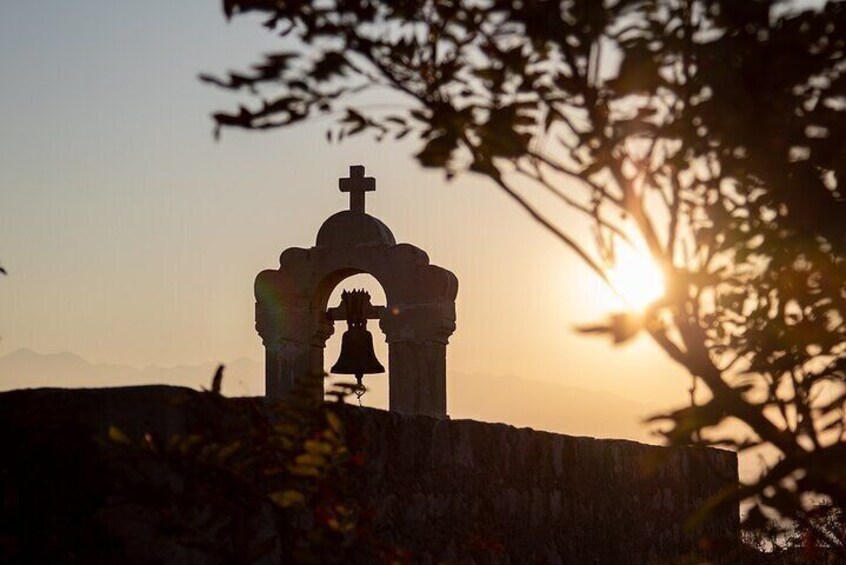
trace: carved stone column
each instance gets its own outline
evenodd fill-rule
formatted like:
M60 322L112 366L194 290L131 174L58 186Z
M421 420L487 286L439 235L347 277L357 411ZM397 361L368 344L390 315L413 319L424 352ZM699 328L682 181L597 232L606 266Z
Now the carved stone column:
M265 342L266 356L265 394L269 398L277 399L283 397L288 391L292 390L298 381L311 373L310 345L299 341L284 339L277 339L270 343Z
M387 308L380 322L380 326L386 336L389 347L389 410L412 414L424 414L443 418L447 414L446 391L446 347L449 337L455 330L454 305L433 304Z
M280 307L278 302L265 302L259 301L256 305L256 327L261 337L266 350L265 365L265 393L268 398L279 399L293 389L301 380L306 379L316 401L322 400L323 394L322 350L326 339L331 333L331 327L317 348L314 340L322 338L322 325L315 323L315 317L310 310Z

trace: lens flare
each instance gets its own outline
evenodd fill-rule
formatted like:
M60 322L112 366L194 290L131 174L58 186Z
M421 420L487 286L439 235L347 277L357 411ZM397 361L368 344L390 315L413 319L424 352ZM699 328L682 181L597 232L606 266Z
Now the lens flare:
M627 246L620 246L617 251L614 263L608 272L608 276L622 297L624 308L642 311L664 294L666 289L665 284L661 271L651 258L645 253Z

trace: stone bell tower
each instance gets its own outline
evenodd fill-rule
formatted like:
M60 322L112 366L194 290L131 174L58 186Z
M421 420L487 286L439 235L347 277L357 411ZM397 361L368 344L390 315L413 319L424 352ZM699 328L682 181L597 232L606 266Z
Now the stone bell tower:
M334 321L340 320L336 308L328 309L328 300L334 288L348 276L366 272L380 282L388 304L368 308L367 318L377 319L388 344L389 410L440 416L446 416L446 348L449 337L455 330L455 302L458 286L457 278L450 271L431 264L425 252L410 244L397 244L392 233L384 223L365 212L365 193L375 190L375 179L364 175L364 166L350 166L350 176L339 180L340 191L350 193L350 207L329 217L319 229L315 245L309 249L289 248L281 253L279 269L261 271L255 281L256 327L266 349L266 396L280 398L300 379L307 379L318 398L322 397L325 343L334 332Z

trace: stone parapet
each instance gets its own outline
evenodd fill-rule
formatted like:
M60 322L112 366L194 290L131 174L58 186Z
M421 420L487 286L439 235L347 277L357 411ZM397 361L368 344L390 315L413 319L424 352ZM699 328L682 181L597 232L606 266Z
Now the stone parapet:
M418 563L451 562L472 554L478 563L574 563L579 564L676 563L704 547L736 542L739 529L737 508L729 508L704 526L686 527L686 522L709 498L737 483L737 459L735 453L711 449L665 448L628 441L569 436L504 425L412 415L346 406L340 411L351 439L360 447L363 463L353 477L363 504L373 510L372 533L385 542L409 550ZM213 430L222 423L210 404L199 401L200 393L179 387L151 386L107 389L39 389L0 393L0 425L6 472L22 461L22 453L39 452L39 468L32 478L51 477L45 495L62 480L80 480L71 472L87 457L87 467L94 468L98 442L113 424L137 441L149 432L161 438ZM269 400L231 399L226 402L273 402Z

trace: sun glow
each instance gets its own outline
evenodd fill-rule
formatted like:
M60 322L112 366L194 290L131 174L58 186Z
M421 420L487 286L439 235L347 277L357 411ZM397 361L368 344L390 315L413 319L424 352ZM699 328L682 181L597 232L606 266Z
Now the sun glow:
M613 266L608 271L609 278L621 296L615 296L618 303L614 305L625 309L642 311L659 298L665 293L665 283L661 271L646 253L628 246L621 246L617 249Z

